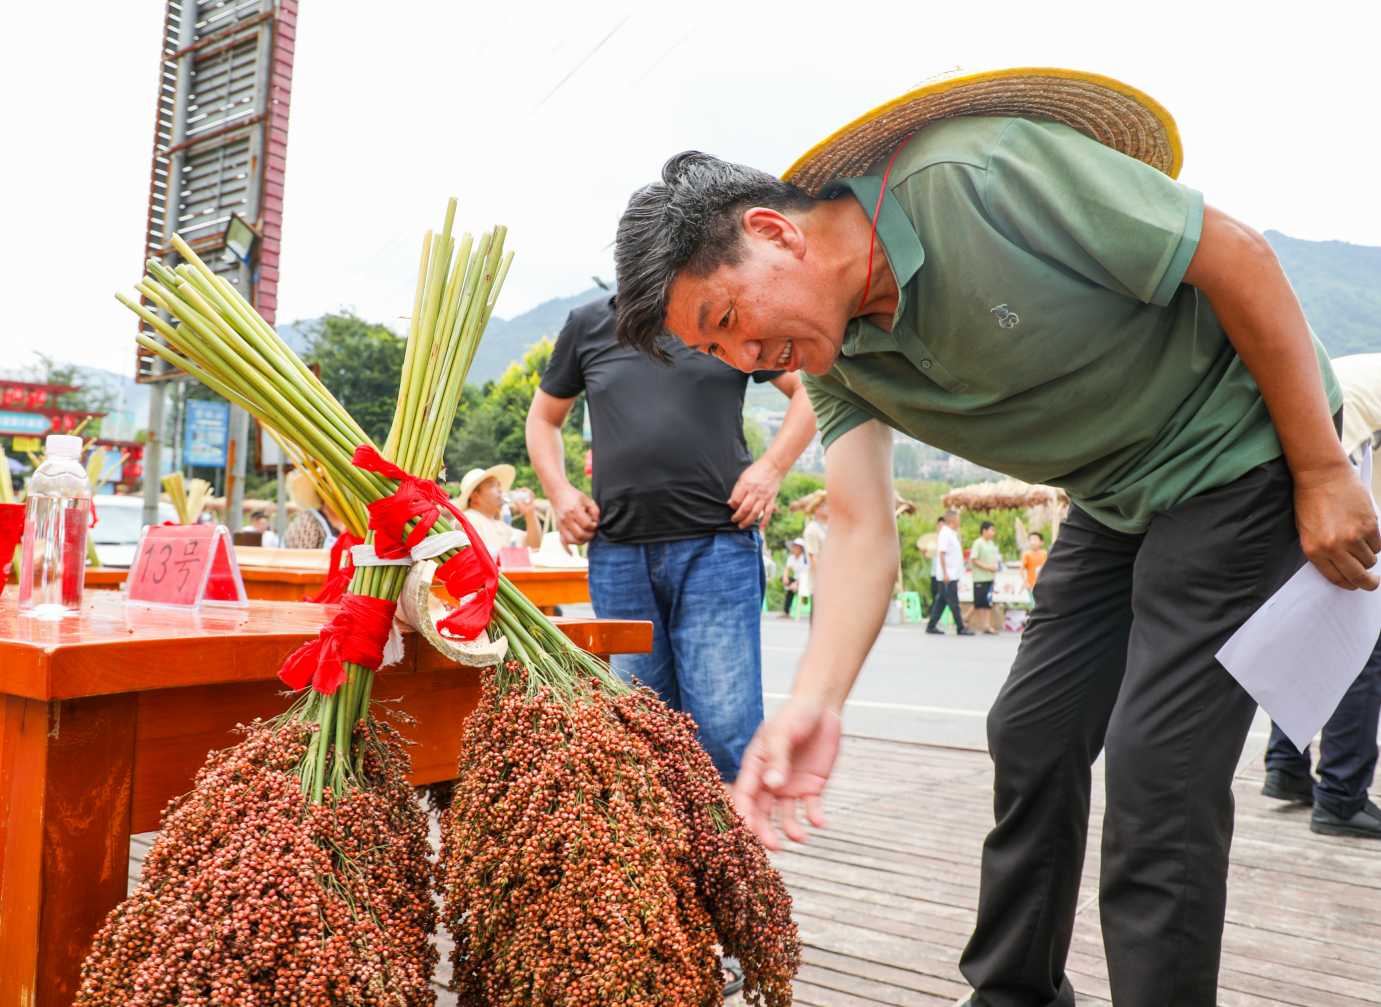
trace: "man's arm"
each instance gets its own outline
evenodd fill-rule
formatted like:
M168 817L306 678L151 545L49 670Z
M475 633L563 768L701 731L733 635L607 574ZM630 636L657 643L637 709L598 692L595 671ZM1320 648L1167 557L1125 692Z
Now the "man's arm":
M815 434L816 420L805 387L797 374L782 374L770 382L790 400L782 425L761 458L745 469L736 482L728 502L734 510L732 521L745 530L755 524L764 529L776 508L776 495L782 480Z
M770 849L779 845L772 823L774 807L787 837L801 842L806 835L796 816L799 801L812 825L824 825L821 796L838 752L843 704L884 621L900 556L892 504L891 431L877 421L868 421L840 437L827 451L827 485L831 527L813 581L815 622L788 702L761 726L746 751L734 790L735 802L746 821Z
M594 501L571 484L565 472L565 456L561 428L574 402L574 398L558 398L539 389L535 393L525 424L525 438L530 460L556 515L557 523L563 542L579 544L590 541L598 527L599 511Z
M1346 459L1332 420L1311 336L1303 312L1269 244L1259 233L1211 207L1205 208L1201 239L1183 279L1206 294L1233 345L1260 388L1295 483L1295 515L1303 551L1325 577L1340 587L1375 589L1379 579L1369 571L1381 549L1381 538L1370 498Z

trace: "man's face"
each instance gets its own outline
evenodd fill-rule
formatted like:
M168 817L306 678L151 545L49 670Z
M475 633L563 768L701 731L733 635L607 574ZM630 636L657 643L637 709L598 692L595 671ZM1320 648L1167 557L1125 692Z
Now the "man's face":
M827 374L838 355L848 320L848 301L810 255L805 233L795 221L772 210L756 208L745 211L739 262L702 277L681 271L669 290L666 328L690 348L715 355L740 371L775 370L804 370L813 374Z
M981 534L984 539L991 541L995 536L995 528L990 527L983 530Z
M498 479L494 477L488 477L472 493L471 502L475 509L491 517L498 517L502 510L502 491Z
M264 532L268 530L269 526L269 519L265 516L261 516L254 519L253 526L257 531Z
M1034 535L1028 536L1028 547L1034 551L1043 547L1043 540L1039 537Z

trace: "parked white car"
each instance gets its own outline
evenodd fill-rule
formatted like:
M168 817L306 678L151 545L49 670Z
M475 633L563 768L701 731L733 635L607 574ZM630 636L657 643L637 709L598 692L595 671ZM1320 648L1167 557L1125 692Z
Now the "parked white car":
M143 524L143 498L133 496L97 495L93 499L98 521L89 534L102 567L127 568L133 564ZM176 521L176 512L171 503L160 501L157 521Z

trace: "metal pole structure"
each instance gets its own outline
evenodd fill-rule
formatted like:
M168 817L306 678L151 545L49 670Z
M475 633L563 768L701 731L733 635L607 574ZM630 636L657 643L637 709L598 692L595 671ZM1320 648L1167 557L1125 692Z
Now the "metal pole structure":
M244 486L249 452L249 414L232 404L229 427L233 468L227 475L227 524L232 532L239 530L243 521ZM260 215L263 186L264 130L256 129L249 136L249 162L251 169L247 182L245 220L258 223ZM255 66L255 117L265 116L268 107L269 81L272 66L272 31L266 23L259 28ZM256 262L258 247L251 251L250 261L240 263L241 290L248 299L254 300ZM261 0L260 6L262 13L272 15L275 0Z
M229 469L226 474L226 525L232 533L239 531L243 523L244 486L249 450L249 414L237 406L230 407L228 459Z
M193 67L194 53L188 51L196 38L195 3L184 4L179 19L178 46L179 51L172 138L173 153L169 161L168 184L163 233L168 236L176 232L183 170L186 157L185 149L178 147L186 139L187 111ZM157 524L162 471L162 448L167 380L155 380L150 386L148 434L144 455L143 519L145 525ZM160 357L155 366L155 373L162 373L166 368Z
M142 525L155 525L159 523L158 514L161 485L162 441L167 384L167 380L158 380L150 385L147 438L143 456L143 496ZM160 359L156 366L161 370L164 363Z

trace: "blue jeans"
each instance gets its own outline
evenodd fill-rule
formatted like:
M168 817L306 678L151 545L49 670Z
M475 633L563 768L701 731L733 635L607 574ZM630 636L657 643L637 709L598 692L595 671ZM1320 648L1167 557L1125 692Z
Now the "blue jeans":
M614 668L625 680L634 678L655 691L668 705L693 717L699 729L698 737L724 780L732 783L738 772L742 754L763 716L760 618L765 586L759 534L755 531L721 533L651 544L619 544L597 537L589 545L589 583L594 608L598 617L647 620L653 623L653 646L649 654L615 655Z

